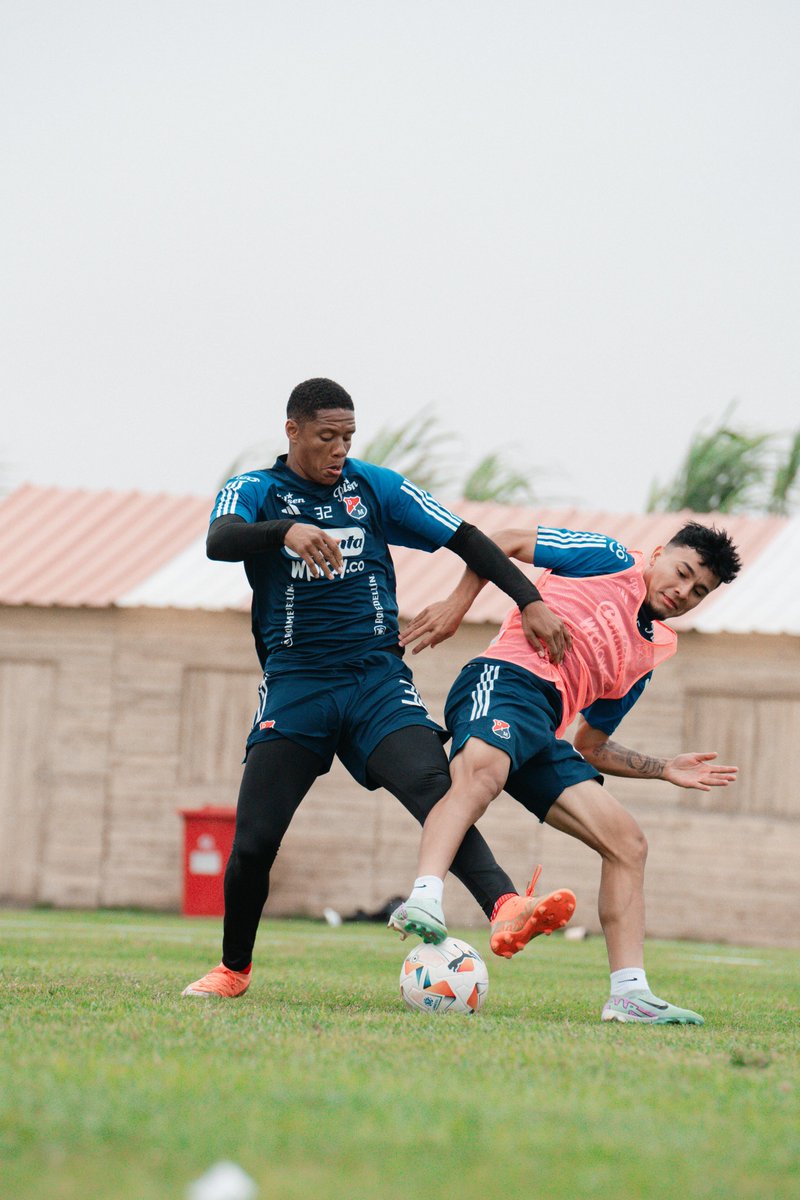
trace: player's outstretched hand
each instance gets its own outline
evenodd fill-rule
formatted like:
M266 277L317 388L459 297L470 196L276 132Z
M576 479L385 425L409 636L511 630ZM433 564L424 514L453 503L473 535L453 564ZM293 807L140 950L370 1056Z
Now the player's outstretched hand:
M675 757L666 763L662 778L681 787L707 791L714 787L726 786L736 780L738 770L736 766L718 764L712 761L717 758L716 752L690 752Z
M433 647L454 635L460 625L464 615L463 607L451 598L429 605L413 618L399 635L399 644L404 647L416 642L411 654L416 654L427 647Z
M302 523L295 523L289 529L284 538L284 545L293 550L309 567L313 578L326 577L332 580L342 569L343 558L338 542L316 526Z
M561 663L565 653L572 648L572 636L560 618L553 613L543 601L534 601L523 609L521 615L523 631L528 640L541 657L548 657L553 664L557 665Z

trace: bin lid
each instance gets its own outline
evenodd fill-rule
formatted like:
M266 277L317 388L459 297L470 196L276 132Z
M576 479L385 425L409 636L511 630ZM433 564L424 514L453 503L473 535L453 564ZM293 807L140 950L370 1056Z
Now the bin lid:
M201 818L205 820L229 820L235 818L236 809L235 806L221 806L207 805L200 808L190 809L183 808L176 811L183 817Z

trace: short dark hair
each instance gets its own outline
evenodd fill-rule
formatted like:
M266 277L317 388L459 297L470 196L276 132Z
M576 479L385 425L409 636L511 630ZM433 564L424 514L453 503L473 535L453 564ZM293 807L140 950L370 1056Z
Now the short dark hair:
M708 527L696 522L690 522L685 525L670 539L668 546L686 546L695 550L698 554L701 563L716 575L721 583L729 583L735 578L741 567L741 561L736 547L727 533L713 526Z
M312 378L299 384L293 389L287 404L287 417L299 422L313 420L320 409L354 409L353 401L348 393L338 384L328 378Z

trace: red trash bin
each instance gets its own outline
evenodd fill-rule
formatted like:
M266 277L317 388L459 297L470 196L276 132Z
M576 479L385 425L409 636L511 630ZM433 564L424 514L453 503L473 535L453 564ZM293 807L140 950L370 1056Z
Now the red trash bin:
M196 916L222 916L224 912L223 882L225 869L232 846L235 824L235 807L206 806L200 809L182 809L178 812L184 819L184 840L183 915Z

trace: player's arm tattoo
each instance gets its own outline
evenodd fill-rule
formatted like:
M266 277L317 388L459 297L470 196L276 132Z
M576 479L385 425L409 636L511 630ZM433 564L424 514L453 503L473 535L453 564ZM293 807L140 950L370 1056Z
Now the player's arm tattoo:
M628 748L610 739L600 744L592 747L590 753L583 752L600 771L605 773L638 778L661 778L668 759L648 755Z

